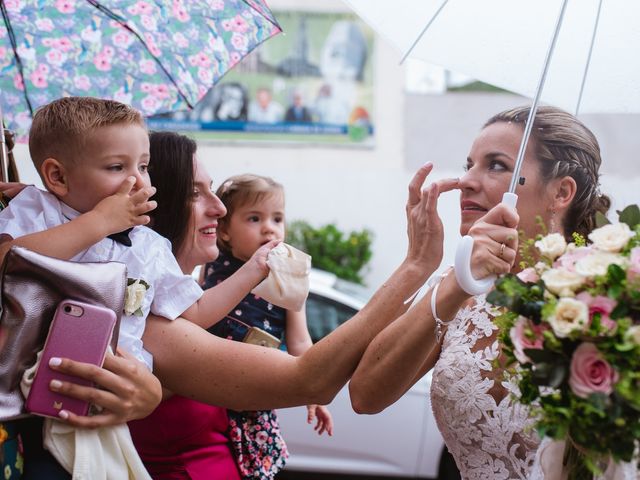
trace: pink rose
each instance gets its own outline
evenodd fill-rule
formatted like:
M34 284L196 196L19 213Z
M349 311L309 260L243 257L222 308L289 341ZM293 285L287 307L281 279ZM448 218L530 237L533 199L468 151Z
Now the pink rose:
M530 267L523 270L517 274L517 277L524 282L535 283L539 280L539 276L538 275L533 267Z
M24 85L22 76L20 74L16 74L13 79L13 83L15 88L21 91L25 90L24 89Z
M248 39L246 36L235 33L234 33L231 38L231 42L234 48L237 50L243 51L247 49L248 45Z
M617 305L616 301L608 297L600 295L593 297L587 292L582 292L576 296L576 299L588 305L590 321L593 321L593 317L596 313L600 313L600 324L608 330L611 331L615 330L617 323L609 317L610 315Z
M629 263L629 267L627 271L627 279L631 284L640 283L640 247L636 247L631 250L630 254Z
M56 8L62 13L66 14L70 14L75 12L75 8L74 1L70 0L57 0L56 3Z
M173 5L173 14L175 18L181 22L186 22L190 20L190 17L188 13L182 4L182 2L174 0Z
M141 60L139 65L140 67L140 71L146 74L150 75L155 74L157 70L156 65L156 64L153 60L145 59L146 60Z
M73 44L69 38L67 37L62 37L58 39L57 40L56 44L57 48L58 48L64 52L69 51L73 48Z
M91 85L91 83L89 77L85 75L81 75L74 78L74 86L79 89L82 90L86 91L90 89Z
M563 268L571 272L575 272L575 263L579 260L585 257L593 250L589 247L579 247L572 250L569 250L555 261L553 265L555 269L556 268Z
M524 352L525 349L543 349L543 332L549 328L544 324L537 325L533 324L530 320L524 317L519 317L510 331L510 337L514 346L514 354L520 363L528 363L532 361Z
M239 15L236 15L231 21L231 30L235 32L244 33L248 30L249 26L247 22L244 18Z
M165 99L169 98L169 89L167 85L162 84L158 84L153 86L152 92L157 98L161 99Z
M569 384L575 395L582 398L586 398L593 393L602 393L608 395L612 393L614 384L618 381L618 374L602 356L597 348L594 344L584 342L574 352L571 362Z
M186 37L181 33L177 33L173 35L173 40L178 47L185 48L189 45L189 43Z
M111 56L106 55L103 53L98 53L94 58L93 62L96 68L101 71L107 71L111 70Z
M30 75L30 79L33 85L38 88L45 88L48 86L48 82L45 74L38 70L34 72Z

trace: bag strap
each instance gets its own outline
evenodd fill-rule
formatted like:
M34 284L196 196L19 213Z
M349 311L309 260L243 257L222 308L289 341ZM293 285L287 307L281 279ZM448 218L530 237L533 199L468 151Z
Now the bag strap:
M0 154L0 181L5 182L19 182L19 176L17 166L13 152L13 150L15 143L14 135L12 131L6 129L3 124L0 124L2 132L0 136L1 149Z

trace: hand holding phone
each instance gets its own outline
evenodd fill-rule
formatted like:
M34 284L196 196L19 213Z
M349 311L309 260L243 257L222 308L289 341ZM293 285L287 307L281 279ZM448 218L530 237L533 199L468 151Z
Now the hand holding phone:
M79 415L87 415L89 407L88 402L53 392L49 389L50 382L55 379L87 386L91 386L92 382L77 377L56 372L49 367L49 360L53 357L69 358L81 362L102 366L105 356L116 322L116 314L107 308L73 300L63 300L56 310L37 370L26 403L26 410L34 414L58 418L60 410L66 410Z

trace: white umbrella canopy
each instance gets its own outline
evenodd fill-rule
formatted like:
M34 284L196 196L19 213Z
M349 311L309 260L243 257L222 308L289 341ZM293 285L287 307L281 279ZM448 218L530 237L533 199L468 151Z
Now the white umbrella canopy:
M344 0L370 25L399 48L404 54L433 63L499 87L534 98L529 118L534 117L539 100L573 112L640 112L640 1L620 0L395 0ZM456 278L463 289L473 295L487 292L494 284L495 276L478 280L473 277L469 266L474 238L465 235L457 248L455 262ZM503 203L515 207L517 200L516 190L524 154L533 123L527 120L508 192L503 195Z
M528 97L534 97L563 0L395 0L344 0L353 10L404 54L410 51L410 57L429 62ZM633 0L569 0L566 9L541 95L541 101L557 106L573 113L618 112L640 112L640 2Z

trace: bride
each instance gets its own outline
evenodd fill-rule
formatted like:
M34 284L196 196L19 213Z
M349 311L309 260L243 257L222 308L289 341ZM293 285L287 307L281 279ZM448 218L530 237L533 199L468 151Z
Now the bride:
M497 327L493 322L495 312L482 295L471 298L458 286L453 271L449 271L437 287L433 287L412 309L377 336L367 349L350 383L350 390L353 407L359 413L379 412L402 396L412 384L433 368L431 395L435 418L449 450L455 459L463 479L525 479L530 473L539 443L527 408L513 400L511 393L518 394L516 382L504 379L502 370L494 368L494 360L500 357L500 345L497 339ZM518 271L516 224L528 239L540 232L538 216L551 232L560 232L569 238L574 231L586 236L595 226L595 212L607 213L610 200L599 192L600 149L595 136L574 116L553 107L541 107L536 115L522 170L526 183L518 189L518 214L503 206L496 207L509 184L529 110L527 106L500 113L488 120L473 144L466 162L465 173L460 179L461 234L475 236L474 252L486 248L491 254L481 268L472 266L474 277L480 278L507 270ZM436 342L436 323L445 332L441 342ZM435 312L431 307L431 295L436 295ZM502 222L506 227L495 227Z

